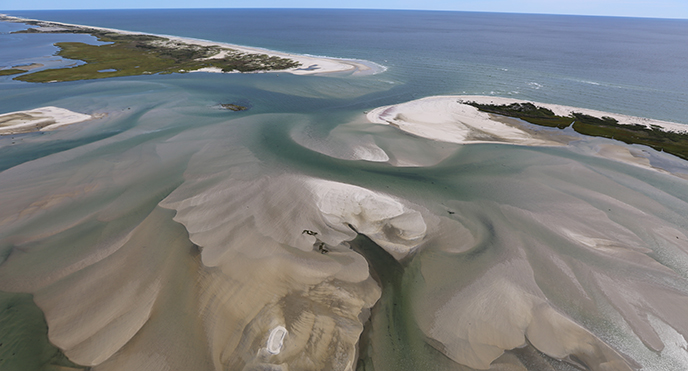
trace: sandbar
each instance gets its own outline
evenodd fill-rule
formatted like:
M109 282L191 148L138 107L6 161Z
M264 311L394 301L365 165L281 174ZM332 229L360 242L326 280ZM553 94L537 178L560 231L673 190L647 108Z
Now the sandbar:
M48 131L53 130L59 127L98 118L96 116L79 113L62 108L51 106L37 108L32 110L18 111L2 114L0 114L0 135L6 135L33 132L36 131Z
M395 105L380 107L372 110L365 115L371 123L390 125L417 136L437 141L461 144L470 143L505 143L525 145L555 145L554 141L538 138L528 132L494 119L490 114L479 111L474 107L461 103L462 96L433 96Z

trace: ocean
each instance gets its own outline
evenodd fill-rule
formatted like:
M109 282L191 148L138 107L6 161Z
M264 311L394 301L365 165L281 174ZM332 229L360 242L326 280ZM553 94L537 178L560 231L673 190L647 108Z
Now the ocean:
M684 110L688 101L688 49L688 21L682 20L546 15L419 11L244 9L197 9L199 10L16 11L9 15L63 22L213 40L295 53L370 60L388 67L389 71L381 78L395 84L384 95L374 97L383 105L430 95L460 93L508 96L679 122L688 124Z
M685 350L688 329L682 310L688 302L687 180L667 172L688 173L685 162L661 153L649 157L661 172L589 154L613 141L597 138L567 146L531 147L492 143L459 145L415 137L388 126L369 124L363 114L371 109L435 95L490 95L551 103L688 124L688 20L426 11L276 9L10 11L11 16L217 41L300 54L368 60L386 68L376 75L297 76L284 73L228 74L198 73L141 76L44 84L24 83L0 76L0 114L52 105L83 113L106 113L106 118L49 132L0 136L0 260L0 303L28 308L21 314L0 310L0 344L12 344L12 354L0 347L0 370L47 370L56 365L97 369L265 369L289 363L289 369L430 370L482 369L491 362L534 370L571 370L575 365L594 368L609 362L618 371L629 365L658 371L688 368ZM0 67L39 62L51 67L74 63L54 56L57 41L97 42L91 36L10 34L23 26L0 22ZM397 261L379 247L406 243L406 227L420 214L427 225L423 248ZM268 329L278 324L287 328L282 359L260 351ZM316 240L336 247L332 253L313 256L300 245L317 226ZM387 155L391 163L354 160L351 153L374 145ZM384 205L400 210L379 232L366 223ZM346 222L333 222L333 215L355 203L358 208ZM237 103L251 108L240 113L219 109L221 103ZM359 188L391 196L377 200ZM652 151L647 147L627 146L635 153Z

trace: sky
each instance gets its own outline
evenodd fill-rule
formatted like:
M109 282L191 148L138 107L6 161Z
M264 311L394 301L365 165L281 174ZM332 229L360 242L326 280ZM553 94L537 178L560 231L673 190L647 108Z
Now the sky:
M0 11L6 10L101 9L173 8L337 8L360 9L405 9L428 10L478 11L495 12L564 14L668 18L677 18L688 19L688 0L247 0L129 0L0 0Z

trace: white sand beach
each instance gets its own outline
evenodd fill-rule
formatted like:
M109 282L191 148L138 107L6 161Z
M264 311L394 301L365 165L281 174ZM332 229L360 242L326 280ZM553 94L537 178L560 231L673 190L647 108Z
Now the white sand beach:
M395 105L376 108L367 113L366 117L370 122L394 126L406 132L422 137L438 141L462 144L467 143L508 143L526 145L555 145L553 141L537 138L525 131L493 119L490 114L479 111L474 107L459 102L462 98L458 96L434 96L420 99Z
M422 137L439 141L455 143L507 143L523 145L553 145L558 143L531 134L505 122L495 119L494 115L480 111L464 102L501 105L529 102L551 110L558 116L568 116L576 112L598 117L611 117L618 120L619 124L630 125L658 126L667 131L683 132L688 131L686 125L676 123L611 113L588 109L507 98L487 96L456 95L458 96L433 96L395 105L379 107L368 112L366 116L370 122L394 126L409 133Z
M442 142L461 144L480 143L498 143L531 146L559 146L576 142L577 150L593 155L661 172L668 173L660 166L656 166L649 159L649 151L659 154L648 147L640 146L633 148L623 143L588 137L585 142L581 141L582 137L569 133L550 130L529 130L527 126L535 126L519 120L480 111L465 102L475 102L481 104L508 105L514 103L529 103L549 109L559 116L569 116L575 112L597 117L610 117L616 119L620 125L642 125L648 128L659 128L668 132L688 132L688 126L683 124L575 107L507 98L487 96L457 95L455 96L432 96L395 105L385 106L374 109L366 114L368 121L378 124L389 125L416 136ZM680 172L671 174L685 178L685 174Z
M59 127L98 118L96 116L78 113L62 108L51 106L47 107L42 107L31 110L19 111L0 114L0 135L5 135L38 131L48 131L53 130Z

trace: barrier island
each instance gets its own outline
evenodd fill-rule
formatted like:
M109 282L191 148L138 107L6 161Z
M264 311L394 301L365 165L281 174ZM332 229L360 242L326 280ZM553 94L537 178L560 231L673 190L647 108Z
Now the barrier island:
M67 59L80 60L86 63L79 66L44 70L17 76L16 80L31 82L57 82L152 74L181 73L206 69L213 69L224 72L249 72L283 70L299 67L300 63L291 59L259 53L249 53L217 45L201 45L155 35L121 32L114 30L35 20L25 20L2 16L0 20L21 22L34 27L14 33L58 33L89 34L106 44L94 45L78 42L62 42L54 44L61 49L57 55ZM4 74L8 74L14 70L5 70Z

